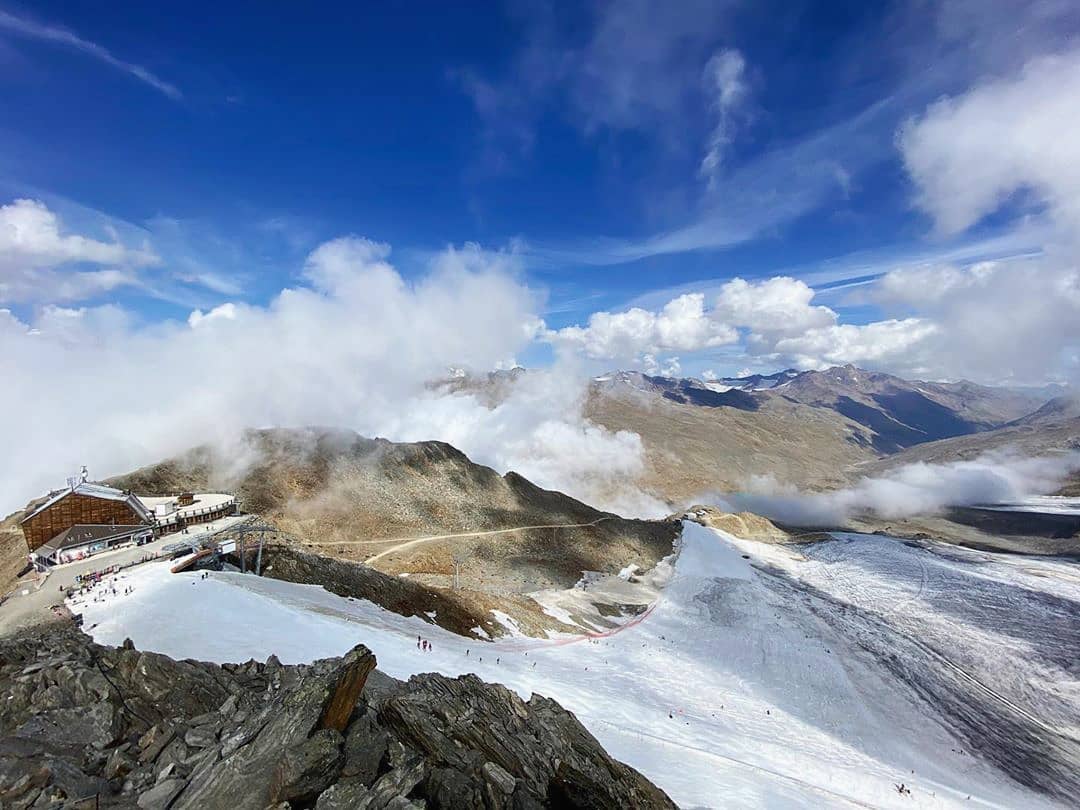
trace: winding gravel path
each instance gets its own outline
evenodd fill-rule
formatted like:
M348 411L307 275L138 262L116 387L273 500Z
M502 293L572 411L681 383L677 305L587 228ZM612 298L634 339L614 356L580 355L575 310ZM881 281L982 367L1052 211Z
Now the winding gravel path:
M595 526L604 521L616 519L612 516L604 516L588 523L565 524L549 524L522 526L503 529L454 533L426 536L407 539L364 560L365 564L369 565L381 558L400 550L430 542L463 537L488 536L530 530L569 528L583 528ZM321 543L313 543L310 545L329 546L343 546L395 542L394 537L380 540L340 541Z

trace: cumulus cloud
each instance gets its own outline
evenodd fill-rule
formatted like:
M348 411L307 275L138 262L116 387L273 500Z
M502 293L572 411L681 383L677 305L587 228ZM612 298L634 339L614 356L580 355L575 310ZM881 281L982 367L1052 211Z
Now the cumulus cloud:
M837 314L827 307L811 305L816 292L802 281L788 277L775 277L758 282L750 282L737 278L725 283L718 294L713 312L715 318L746 328L760 335L783 335L798 334L814 328L829 326L837 322Z
M668 377L678 377L681 371L681 364L678 357L673 357L659 360L651 354L647 354L642 357L642 369L646 374L653 375L658 375Z
M656 312L637 307L615 313L602 311L591 314L587 325L544 331L543 338L562 348L580 352L593 360L634 361L647 372L675 376L681 368L677 358L669 355L674 352L693 352L741 342L747 354L805 368L814 368L849 360L840 357L864 359L899 351L916 339L907 333L909 324L877 324L867 328L838 324L838 315L828 307L813 305L814 290L801 281L786 276L751 282L738 277L724 284L709 308L702 293L690 293L676 297Z
M933 217L940 230L947 233L961 232L996 210L1016 192L1029 192L1061 226L1073 229L1080 225L1080 140L1074 136L1080 125L1080 49L1032 60L1015 76L981 83L963 95L944 99L930 106L924 114L908 121L897 137L907 170L918 187L917 204Z
M59 218L41 201L19 199L0 207L0 302L43 300L52 302L75 301L137 282L136 269L158 263L159 259L148 246L130 248L115 239L106 242L80 235L63 233ZM97 265L96 270L72 270L67 268Z
M618 314L604 311L593 313L585 327L573 326L545 333L546 339L561 347L583 352L588 358L623 360L675 351L695 351L734 342L739 336L734 329L717 321L706 313L704 295L699 293L681 295L667 303L658 313L635 307Z
M1002 382L1037 383L1053 378L1064 381L1080 379L1076 348L1080 343L1080 273L1075 264L1056 255L1031 259L980 263L967 268L912 269L893 272L883 277L873 297L884 308L919 310L921 323L933 325L910 350L907 365L931 369L938 375Z
M1080 469L1080 451L1053 456L1023 458L1006 452L986 455L974 460L942 464L918 463L904 466L885 476L863 479L853 487L825 493L800 493L795 488L779 486L771 477L755 477L747 492L713 497L713 502L730 511L748 510L790 525L812 527L843 527L854 516L870 513L888 519L937 513L949 507L1019 502L1028 497L1055 492L1068 475Z
M581 414L582 379L567 371L516 389L505 403L494 409L472 397L440 395L427 386L453 366L483 373L506 361L532 341L542 300L507 268L512 259L469 248L445 252L422 278L407 281L392 267L388 246L354 236L320 245L308 258L302 274L309 285L284 289L265 306L224 304L208 312L194 311L187 321L143 325L119 307L42 307L27 321L0 308L0 346L8 395L0 406L0 443L5 452L0 487L9 508L16 508L87 462L97 476L115 474L203 442L226 443L246 427L324 425L349 426L364 434L400 440L446 438L479 461L505 471L513 468L543 486L554 487L602 505L649 507L649 501L615 501L615 495L630 490L642 463L640 441L634 434L613 434L586 421ZM35 395L45 378L64 382L47 396Z
M863 324L842 324L836 311L828 307L812 304L816 292L801 280L784 276L756 282L735 279L721 286L711 317L745 330L744 346L747 356L779 365L804 369L822 368L849 363L862 364L875 368L894 367L905 362L912 350L938 331L938 325L920 318L891 319Z
M772 355L797 368L821 368L850 363L880 369L918 368L919 364L910 362L911 352L928 338L938 333L938 326L917 317L900 320L895 319L873 322L865 325L843 324L810 329L801 334L781 337L769 346L767 354Z
M236 320L238 313L237 305L231 302L227 302L211 309L205 313L198 309L191 312L188 318L188 323L192 328L196 328L203 324L209 323L216 319L221 319Z
M558 366L516 377L507 396L492 407L483 407L478 396L466 393L449 396L434 394L410 399L385 427L386 434L408 440L439 437L499 470L514 469L540 485L557 488L620 514L657 517L671 513L670 506L641 491L634 483L644 470L644 448L640 437L631 431L609 431L581 417L586 389L572 367Z
M716 309L713 314L738 323L739 312L753 312L756 306L768 306L744 342L748 356L774 364L806 369L851 363L908 377L938 379L969 379L990 384L1041 384L1048 381L1073 382L1080 378L1080 360L1075 349L1080 343L1080 270L1063 255L1050 255L981 262L966 267L951 265L916 266L891 271L860 294L860 302L874 304L884 317L865 324L843 323L831 308L811 305L812 289L790 284L779 285L786 295L765 294L770 282L744 287L745 282L736 286L736 305Z
M752 281L736 278L721 285L710 303L702 293L682 294L657 311L634 307L622 312L595 312L585 325L542 331L541 337L566 351L579 352L591 360L633 364L648 372L676 376L681 368L676 357L724 346L726 357L758 367L817 369L850 363L911 378L930 379L968 379L989 384L1037 384L1080 381L1080 269L1062 255L1050 255L979 262L969 266L943 265L912 266L888 272L875 283L859 290L857 303L872 304L882 315L866 323L843 322L837 310L815 303L816 291L801 280L783 277Z
M595 312L584 327L574 326L544 333L545 339L564 349L579 351L591 359L635 362L648 373L675 377L681 369L677 357L662 357L673 352L694 352L742 341L746 355L801 368L817 368L849 362L886 361L905 352L935 327L917 320L889 321L862 326L838 324L838 315L828 307L813 304L814 290L801 281L786 276L753 282L737 278L724 284L708 310L703 293L690 293L674 298L656 313L637 307L619 313Z
M320 244L308 257L304 266L303 275L315 288L327 293L347 292L352 285L363 283L367 285L397 287L404 282L386 259L390 256L390 245L350 235ZM364 273L358 273L356 268L364 268Z

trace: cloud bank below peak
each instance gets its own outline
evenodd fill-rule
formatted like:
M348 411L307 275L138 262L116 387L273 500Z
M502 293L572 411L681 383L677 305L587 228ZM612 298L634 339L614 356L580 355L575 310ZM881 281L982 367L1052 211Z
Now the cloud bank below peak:
M1005 452L985 455L975 459L944 464L917 463L903 466L885 476L864 478L852 487L823 493L807 493L779 485L770 477L756 477L745 492L706 498L729 511L747 510L793 526L838 528L847 525L851 518L871 514L890 519L939 513L949 507L1021 502L1027 497L1056 491L1069 475L1080 469L1080 452L1074 451L1058 455L1028 458Z
M516 470L542 486L560 489L598 505L657 515L664 507L636 490L633 483L644 462L640 439L631 433L606 431L582 417L580 377L559 366L537 375L496 408L471 395L451 395L430 388L454 366L482 372L505 365L534 340L544 296L521 283L509 257L469 248L447 250L418 278L406 280L393 265L389 246L354 235L325 242L310 254L302 270L305 283L283 289L265 305L228 301L208 311L196 310L186 320L145 324L117 305L70 308L47 304L25 319L0 308L0 343L5 359L5 384L18 393L38 390L43 368L74 396L10 396L0 404L0 440L7 460L0 477L9 510L62 481L69 471L92 461L97 475L109 475L161 459L199 442L227 443L247 427L333 425L398 440L444 439L499 471Z

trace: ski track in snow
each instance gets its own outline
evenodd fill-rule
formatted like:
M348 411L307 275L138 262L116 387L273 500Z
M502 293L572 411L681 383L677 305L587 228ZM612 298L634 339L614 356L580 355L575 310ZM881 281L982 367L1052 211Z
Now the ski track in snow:
M469 672L508 686L526 698L534 692L552 697L576 714L612 755L642 771L683 807L1048 807L1055 802L1015 782L949 730L959 723L972 735L987 732L978 723L1013 704L1024 733L1043 722L1049 736L1077 733L1078 686L1072 635L1080 634L1080 583L1060 561L913 547L891 538L841 534L835 541L791 548L743 541L687 521L674 576L654 608L615 631L593 636L563 636L547 641L517 636L486 642L465 639L415 617L401 617L363 600L344 599L319 588L234 573L170 574L168 564L154 563L134 569L120 580L134 592L70 604L97 642L116 645L129 636L138 647L180 658L234 662L276 654L286 664L341 654L360 642L375 651L380 669L395 678L433 670L451 676ZM1029 683L1035 677L1060 680L1041 689ZM417 649L418 634L433 645L428 653ZM968 687L984 701L971 711ZM961 723L935 701L962 714ZM936 674L947 655L946 677Z

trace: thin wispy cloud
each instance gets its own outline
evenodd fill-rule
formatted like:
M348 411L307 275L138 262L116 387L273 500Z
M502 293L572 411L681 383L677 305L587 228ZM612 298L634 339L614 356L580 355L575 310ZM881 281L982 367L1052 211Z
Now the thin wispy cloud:
M1034 224L1025 224L994 235L958 239L936 244L894 245L873 250L855 252L818 262L796 265L777 265L757 277L788 276L799 279L823 295L852 287L872 284L890 272L928 266L952 265L966 267L979 262L1022 259L1042 255L1042 247L1052 235L1047 228ZM701 292L713 297L731 276L716 276L676 285L665 286L643 292L627 301L623 306L655 309L673 298L692 292Z
M703 137L704 154L694 173L709 186L687 205L673 205L670 217L652 216L648 229L635 234L583 237L532 244L532 259L567 265L600 267L627 264L654 257L720 250L779 235L793 222L845 204L861 191L863 181L884 166L892 170L901 158L896 141L897 128L936 99L960 93L989 75L1009 74L1043 51L1065 47L1069 26L1066 3L1001 3L989 10L967 0L928 3L896 15L861 46L823 66L821 109L836 107L797 131L735 151L735 132L747 121L748 65L754 62L753 44L738 41L728 3L693 3L673 15L634 0L616 0L595 16L593 33L584 47L571 51L552 38L550 26L534 25L529 42L508 75L484 83L485 96L472 98L485 127L520 127L534 137L545 105L556 105L587 134L633 132L643 139L685 145ZM924 143L908 137L905 159L930 163L948 156L934 152L933 127L923 126ZM1054 170L1056 151L1034 148L1034 169L1052 168L1043 186L1059 191L1069 182ZM646 190L652 199L683 198L662 185ZM1070 97L1060 86L1042 111L1048 116L1056 111L1057 97ZM885 75L866 70L884 60L897 67ZM754 112L768 122L783 114L766 106ZM754 68L767 85L769 64ZM965 171L939 176L969 178L979 172ZM1010 177L998 176L993 190L1012 181ZM938 196L952 200L960 196L951 188ZM972 55L993 54L992 65ZM968 127L968 131L993 132L993 127ZM833 104L837 97L850 97L850 104ZM928 124L946 124L940 113ZM1048 68L1063 69L1061 60Z
M143 66L120 59L105 47L94 42L87 40L64 28L41 23L0 10L0 30L5 30L23 37L66 47L88 55L109 66L132 76L172 99L177 100L181 99L183 94L178 87L162 79Z

